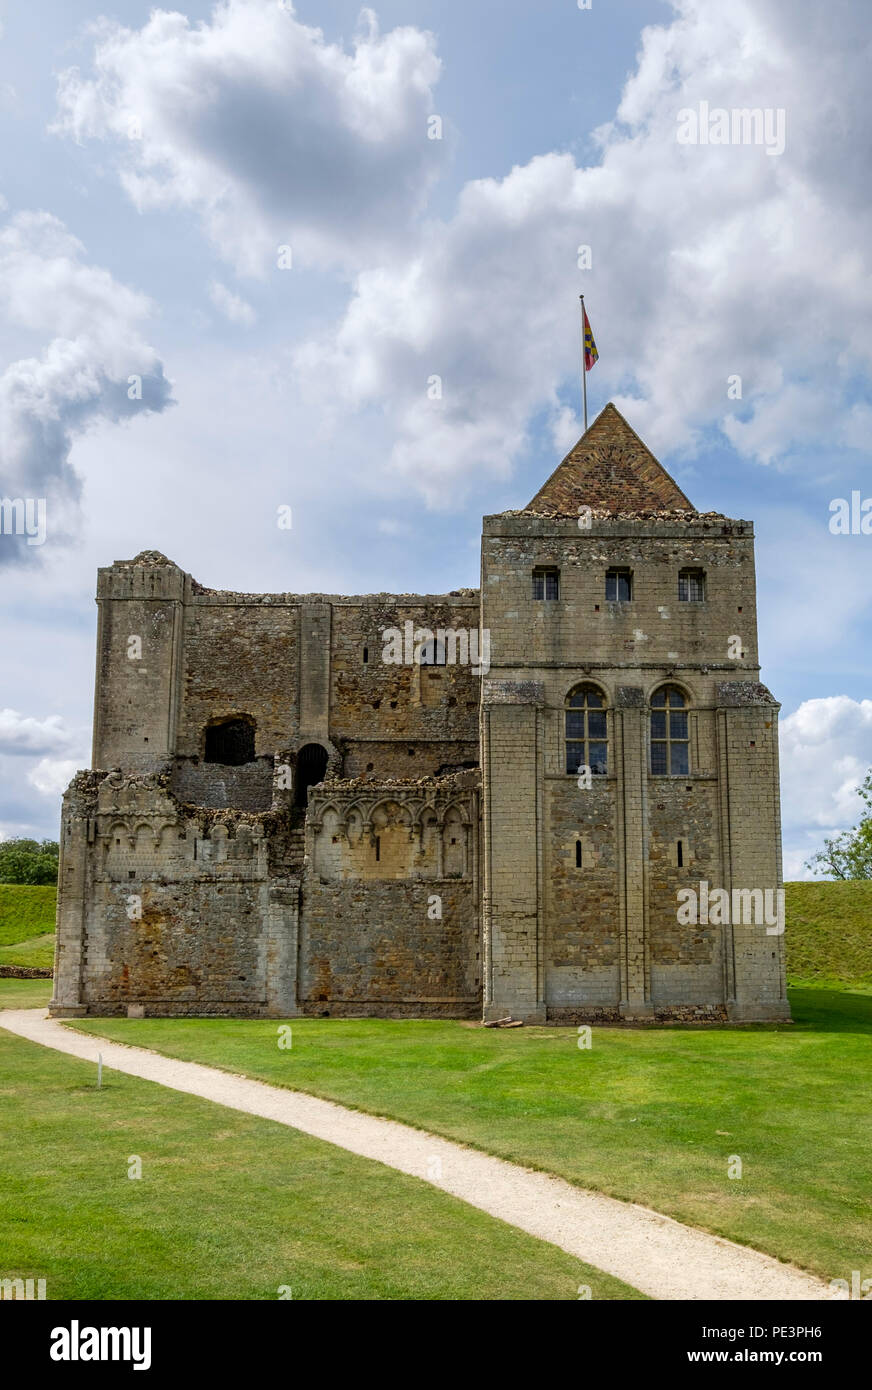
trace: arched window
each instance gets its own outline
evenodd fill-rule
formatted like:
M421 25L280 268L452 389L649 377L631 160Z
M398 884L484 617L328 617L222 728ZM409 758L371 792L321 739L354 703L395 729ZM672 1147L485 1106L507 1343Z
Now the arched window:
M584 684L572 691L567 700L565 715L566 755L566 771L570 774L577 774L580 767L589 766L594 775L607 775L607 728L605 702L602 693L593 685Z
M674 685L666 685L659 688L651 697L651 775L687 775L689 771L689 737L687 703L683 692Z
M204 762L232 766L242 765L253 761L255 757L255 721L248 716L236 716L211 723L205 730Z

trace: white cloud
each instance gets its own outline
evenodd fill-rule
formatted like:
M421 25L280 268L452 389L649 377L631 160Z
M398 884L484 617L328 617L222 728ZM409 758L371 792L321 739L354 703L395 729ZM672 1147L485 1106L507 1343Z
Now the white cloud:
M81 486L68 458L75 439L99 420L119 421L144 411L161 411L169 402L170 388L157 355L139 333L151 307L146 297L116 281L106 270L85 263L83 246L58 219L45 212L20 212L0 227L0 315L18 336L49 340L37 355L11 362L0 375L0 492L9 497L46 497L49 540L62 539ZM0 538L0 563L32 559L38 547L28 548L6 534Z
M250 304L239 296L231 292L228 288L218 281L212 281L209 286L209 295L216 308L231 322L244 327L252 327L256 321L256 314Z
M809 877L803 863L822 846L824 838L855 825L865 810L857 792L872 764L872 700L855 701L846 695L805 700L795 711L780 722L781 785L785 847L785 877Z
M53 715L40 720L9 708L2 708L0 712L0 754L17 754L26 755L54 753L69 750L73 738L61 715Z
M54 797L62 796L77 770L83 765L78 759L62 759L42 758L28 774L28 781L43 795Z
M461 496L468 477L506 475L522 447L533 416L544 409L561 443L573 432L559 388L578 380L578 293L584 289L601 357L588 381L601 402L610 394L656 451L689 449L706 426L719 425L739 450L764 462L832 437L832 420L848 410L858 377L872 365L872 285L861 264L871 228L868 199L857 197L872 138L865 114L867 80L863 20L841 5L836 19L812 0L735 0L728 8L690 0L673 0L674 23L644 30L638 67L626 85L616 120L600 131L601 165L580 169L569 154L544 154L500 179L482 179L465 186L452 219L428 223L406 257L362 271L342 324L302 349L297 360L315 389L342 407L384 404L396 434L390 467L423 489L433 504L449 505ZM681 145L676 141L677 113L704 100L713 107L785 109L787 152L773 159L762 146ZM742 376L743 399L727 401L727 377ZM578 270L577 250L592 247L592 271ZM428 398L431 376L443 379L441 400ZM856 421L845 426L845 444L857 439Z
M104 19L95 27L94 77L69 69L59 77L57 132L119 141L118 168L125 190L140 209L181 206L198 214L218 252L240 271L258 276L275 263L278 245L292 244L295 263L335 261L359 267L375 250L396 244L424 203L430 185L443 166L445 141L427 139L427 123L440 70L432 35L406 25L380 36L372 10L364 10L350 53L296 18L291 4L268 0L228 0L215 8L210 21L192 26L184 15L156 9L139 31Z

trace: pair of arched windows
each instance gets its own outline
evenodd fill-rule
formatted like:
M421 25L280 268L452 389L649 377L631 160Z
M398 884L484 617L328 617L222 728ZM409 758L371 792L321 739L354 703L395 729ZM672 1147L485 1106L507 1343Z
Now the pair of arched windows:
M606 775L608 771L608 735L605 697L596 686L587 683L575 688L567 698L565 713L565 749L567 774L577 775L580 769L589 767L593 775ZM652 775L687 775L689 771L689 734L687 700L678 686L667 684L655 690L650 701L650 771Z

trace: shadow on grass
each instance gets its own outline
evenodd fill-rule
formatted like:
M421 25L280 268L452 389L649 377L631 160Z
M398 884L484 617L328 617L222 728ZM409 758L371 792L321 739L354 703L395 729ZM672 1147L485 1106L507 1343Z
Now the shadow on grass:
M853 991L846 987L835 985L831 988L809 987L799 984L789 987L788 992L795 1027L817 1032L842 1033L872 1033L872 993L864 991Z

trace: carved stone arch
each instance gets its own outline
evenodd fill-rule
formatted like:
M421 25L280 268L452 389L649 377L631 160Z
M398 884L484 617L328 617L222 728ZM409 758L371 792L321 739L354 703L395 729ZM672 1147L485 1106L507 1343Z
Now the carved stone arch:
M470 849L470 818L461 803L453 801L445 808L441 824L442 866L442 877L466 877L468 872Z
M331 811L344 829L345 815L334 800L332 800L322 807L319 805L316 816L309 816L309 824L311 829L315 831L322 831L325 819Z
M388 818L385 823L388 827L392 824L401 824L408 828L412 826L412 816L408 806L392 797L383 797L372 806L369 816L369 827L377 827L380 823L376 821L376 817L382 810ZM392 809L396 810L396 816L389 815Z
M462 823L466 826L471 825L471 819L467 807L463 801L455 799L443 807L442 814L440 818L440 824L445 825L451 812L457 812Z
M585 688L593 689L602 699L604 709L609 709L613 703L609 692L603 683L598 679L586 675L573 680L572 684L564 691L563 706L567 707L571 696Z
M353 845L359 843L367 826L367 813L365 807L358 801L354 801L346 810L344 820L345 833L349 843Z
M646 694L646 705L650 710L652 697L659 691L666 687L674 687L684 695L687 709L693 709L696 704L694 693L684 677L667 676L659 678L652 683Z

